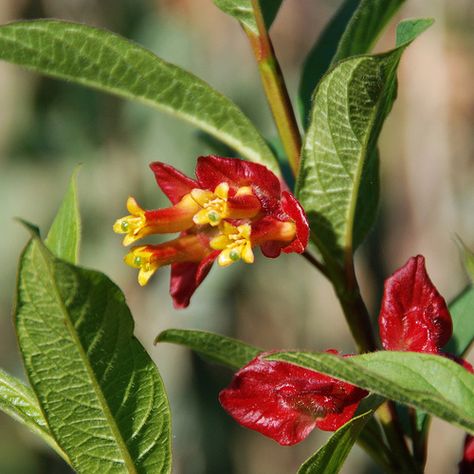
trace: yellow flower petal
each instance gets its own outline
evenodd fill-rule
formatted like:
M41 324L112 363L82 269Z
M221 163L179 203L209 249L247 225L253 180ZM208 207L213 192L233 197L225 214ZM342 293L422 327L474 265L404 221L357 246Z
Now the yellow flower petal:
M209 245L212 249L217 250L221 250L226 248L231 242L226 235L222 234L221 234L211 240Z
M214 193L217 196L221 199L226 200L228 197L229 187L228 183L224 182L222 182L215 188Z
M196 188L190 192L192 198L202 207L204 207L208 202L214 198L214 194L210 191L209 191Z
M241 255L242 260L246 263L250 264L254 262L254 255L250 242L247 242L243 247Z
M150 265L149 268L145 269L144 268L140 268L138 275L138 282L140 286L145 286L148 282L152 275L157 271L158 267L158 265Z
M138 216L143 215L144 211L144 209L139 206L137 202L134 198L130 196L127 200L127 204L126 205L128 212L134 216Z

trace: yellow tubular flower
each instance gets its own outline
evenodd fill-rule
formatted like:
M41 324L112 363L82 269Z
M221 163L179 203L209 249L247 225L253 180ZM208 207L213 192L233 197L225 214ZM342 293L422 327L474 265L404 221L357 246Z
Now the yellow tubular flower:
M224 182L218 185L213 192L206 190L196 188L191 191L191 196L202 209L194 215L193 220L197 225L204 225L208 224L212 226L217 226L223 218L227 217L227 201L229 189L228 183Z
M126 246L138 239L137 235L139 234L146 225L145 210L139 206L137 202L133 197L128 197L126 206L130 215L129 215L119 219L114 223L113 230L117 233L124 233L126 234L123 240L123 245Z
M112 229L117 233L122 233L126 234L122 244L126 246L148 235L179 232L186 230L194 226L193 217L195 213L199 210L199 206L190 194L186 194L179 202L172 207L147 211L140 207L133 197L129 197L127 201L127 209L131 214L117 220Z
M130 252L126 255L124 259L125 263L132 267L139 269L138 280L140 286L145 286L148 282L151 277L158 269L160 265L159 262L152 260L152 253L146 248L149 246L141 246L135 248Z
M221 232L218 236L211 240L210 247L216 250L222 250L218 258L218 264L223 267L228 266L241 259L246 263L254 263L254 256L250 239L251 227L249 224L244 224L236 227L226 222L220 227Z
M175 263L186 262L200 262L210 254L211 250L207 244L207 239L203 239L196 235L185 235L158 245L145 245L134 247L131 250L124 258L125 263L132 267L139 269L138 281L141 286L146 285L153 274L161 267Z

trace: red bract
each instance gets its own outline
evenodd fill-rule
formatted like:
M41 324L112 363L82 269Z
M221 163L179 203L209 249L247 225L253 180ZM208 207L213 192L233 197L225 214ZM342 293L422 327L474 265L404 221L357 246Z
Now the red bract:
M367 392L345 382L337 380L326 375L285 362L266 360L263 353L236 373L229 387L220 392L219 399L223 407L237 422L246 427L257 431L273 439L282 445L292 445L304 440L315 427L328 431L335 431L352 417L361 399L366 396Z
M452 331L452 321L444 299L439 293L431 281L426 271L424 256L411 257L406 264L385 281L385 287L379 319L380 336L384 348L388 350L413 351L417 352L438 353L451 337Z
M144 286L159 267L171 264L171 277L170 290L175 307L180 308L187 306L193 293L208 273L215 259L222 266L227 266L239 260L249 263L254 261L253 247L260 247L267 257L277 257L282 251L302 253L308 243L309 229L304 211L292 194L283 189L279 179L264 166L236 159L208 156L199 158L196 169L196 179L191 179L169 165L157 162L150 165L159 186L173 204L169 208L153 210L143 210L131 196L126 203L130 215L117 220L114 226L115 232L126 234L123 243L128 245L148 235L180 232L179 238L157 245L145 245L134 247L125 258L126 264L139 269L138 282Z
M474 437L471 435L466 435L463 452L463 457L459 465L459 474L470 474L474 473Z

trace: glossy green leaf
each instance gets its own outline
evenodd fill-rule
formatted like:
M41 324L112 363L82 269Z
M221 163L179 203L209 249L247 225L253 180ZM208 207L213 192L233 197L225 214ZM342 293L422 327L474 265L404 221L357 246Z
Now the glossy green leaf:
M298 470L298 474L337 474L342 467L349 453L357 439L361 431L372 416L374 412L370 411L353 418L336 431L322 447L313 455L304 462Z
M243 26L251 31L255 34L258 34L258 30L253 9L251 0L213 0L215 5L224 12L238 20ZM266 28L269 29L277 14L283 0L260 0L260 4Z
M286 361L336 377L392 400L412 406L443 419L462 428L474 435L474 375L455 362L441 356L409 352L381 351L345 358L325 353L318 354L295 352L281 353L267 356L272 359Z
M474 339L474 287L469 286L449 304L449 309L452 317L453 325L453 335L448 344L444 347L444 351L459 356L463 356L468 350Z
M378 37L395 13L406 0L346 0L341 6L321 35L305 61L300 84L299 94L302 107L302 117L306 123L311 107L311 98L314 90L324 74L331 66L344 59L357 55L369 53L372 49Z
M154 343L165 342L177 344L185 346L197 352L206 358L216 363L224 365L233 369L239 369L245 365L258 355L262 350L244 343L238 340L212 333L197 330L177 329L168 329L159 334Z
M388 53L370 56L360 56L342 61L322 79L315 93L309 129L304 141L301 169L297 185L297 195L306 211L310 221L314 241L326 259L332 259L342 264L347 254L351 254L358 245L372 223L366 219L373 219L374 212L368 212L360 205L359 198L361 191L370 198L365 204L370 209L377 208L376 196L369 196L367 190L377 166L376 146L378 137L384 121L392 106L396 93L396 70L404 49L422 32L432 24L432 20L408 20L399 24L397 47ZM357 217L366 215L365 220L361 218L355 219L357 210Z
M156 472L162 474L171 472L170 433L170 414L164 387L155 365L133 334L133 320L121 291L104 274L74 266L53 256L32 230L33 239L24 251L20 262L15 323L20 347L29 379L54 438L68 456L77 472L141 473Z
M18 421L22 423L32 431L37 434L59 454L64 459L69 462L67 456L61 449L53 438L33 392L30 388L20 381L0 369L0 409Z
M101 90L157 108L190 122L235 149L242 157L265 165L277 173L278 167L272 153L259 133L250 121L234 103L195 76L157 57L150 51L126 39L108 31L79 24L53 20L38 20L26 22L14 22L0 27L0 58L50 76L74 82Z
M449 305L449 309L453 323L453 334L450 340L442 350L447 353L462 357L467 353L474 339L474 287L468 286L465 290L458 295ZM415 419L418 432L418 436L427 436L430 418L425 412L417 410ZM407 425L409 422L409 415L405 407L400 407L401 416L402 422L404 419Z
M47 246L55 256L71 263L77 263L78 259L81 229L81 222L78 203L76 182L77 172L76 170L72 176L66 193L64 197L61 205L45 240Z

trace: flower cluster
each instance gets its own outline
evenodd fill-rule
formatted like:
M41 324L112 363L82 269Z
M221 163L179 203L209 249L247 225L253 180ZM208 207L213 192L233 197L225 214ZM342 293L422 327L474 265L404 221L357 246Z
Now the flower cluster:
M199 157L196 169L196 179L191 179L169 165L159 162L150 165L159 186L171 202L172 206L164 209L144 210L132 196L127 202L128 215L115 221L114 232L125 234L123 244L127 246L144 237L155 234L179 233L178 237L164 243L134 246L124 259L127 264L138 269L138 283L143 286L160 267L171 264L170 291L175 307L182 308L188 306L191 296L206 276L215 260L224 267L242 259L246 263L254 263L254 247L259 247L264 255L271 258L279 256L281 252L303 252L308 242L309 230L305 214L299 203L272 172L262 165L235 159L213 156Z
M242 425L257 431L284 445L291 445L302 441L315 427L330 431L337 430L353 416L361 399L368 393L350 384L320 373L285 362L268 360L261 354L236 373L230 385L220 393L220 401L225 410ZM452 336L452 322L446 303L429 278L425 268L424 256L411 257L406 264L386 280L379 320L380 335L383 347L387 350L412 351L443 355L452 358L472 372L470 364L463 360L442 352L442 348ZM472 437L467 437L463 464L465 469L474 467L474 451Z

